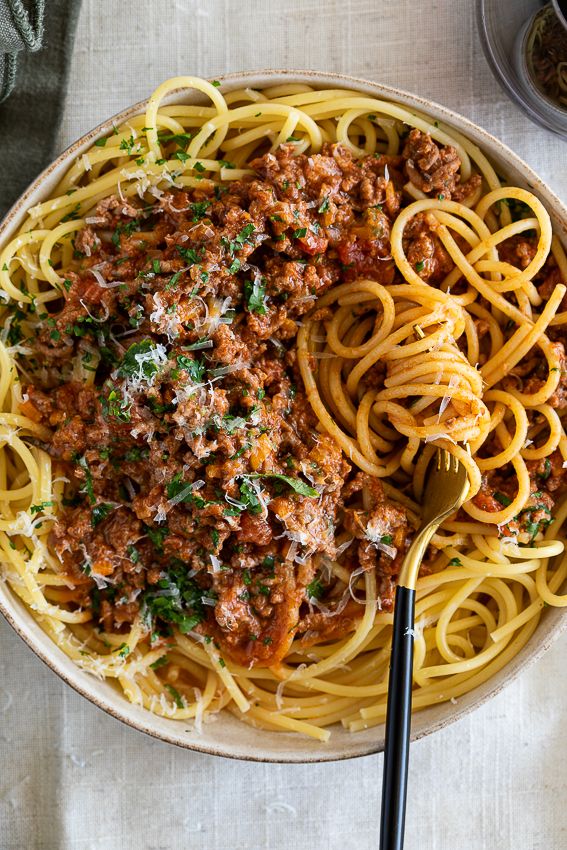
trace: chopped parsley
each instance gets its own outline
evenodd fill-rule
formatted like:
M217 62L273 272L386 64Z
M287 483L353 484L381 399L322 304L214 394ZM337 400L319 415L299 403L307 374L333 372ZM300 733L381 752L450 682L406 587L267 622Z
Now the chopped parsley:
M254 515L262 514L262 503L261 503L257 492L247 479L243 479L239 485L240 497L243 509Z
M133 219L132 221L125 223L119 223L115 229L111 238L112 243L118 248L120 247L120 239L121 235L125 235L127 238L131 236L133 232L140 229L140 223L138 219Z
M121 141L119 146L120 150L124 150L129 155L131 155L134 147L136 146L136 142L132 134L128 139L124 139Z
M173 141L180 147L186 146L192 137L192 133L185 133L173 134L162 131L158 131L158 136L161 142L169 142ZM152 128L144 128L146 131Z
M142 616L148 626L157 620L176 625L182 634L186 634L204 619L205 614L202 601L203 591L193 580L187 577L187 566L184 562L180 561L172 565L154 585L143 594L141 608Z
M85 471L85 482L84 487L81 488L81 492L86 493L90 503L95 505L96 499L94 493L92 475L85 456L81 456L78 460L78 465Z
M151 381L159 370L159 366L156 360L158 353L156 343L149 339L145 339L138 343L135 343L128 348L117 371L120 377L126 378L139 377Z
M127 545L127 552L130 559L131 563L136 564L140 561L140 553L134 545Z
M249 312L254 312L262 315L266 315L266 305L265 301L266 297L265 290L266 285L264 277L253 281L245 281L244 286L244 294L246 306Z
M182 273L181 269L175 273L166 284L165 289L167 290L175 288L177 284Z
M112 651L118 653L118 655L122 658L124 658L129 654L130 650L129 646L125 643L122 643L119 647Z
M493 495L494 499L499 502L502 506L506 507L510 505L512 501L508 496L496 490Z
M72 210L62 217L61 221L62 223L71 221L79 219L81 203L77 203Z
M211 201L206 200L199 202L190 204L189 209L192 215L192 222L197 222L205 217L208 209L211 205Z
M204 254L204 248L200 250L193 248L186 248L182 246L177 245L176 248L181 257L190 265L197 264L201 262L203 258Z
M30 506L29 510L32 515L37 514L45 510L45 508L53 506L53 501L42 501L42 502Z
M107 503L101 502L93 507L91 513L91 523L94 528L101 522L113 511L114 507L113 505Z
M222 244L228 249L231 256L236 252L241 250L245 244L253 244L251 237L255 230L256 229L254 224L250 222L240 231L234 239L230 242L224 239Z
M165 526L158 528L153 528L149 526L145 526L145 532L159 554L163 554L164 549L163 544L165 539L169 533L169 529Z
M320 495L318 491L300 479L282 474L270 473L255 473L248 476L250 478L266 478L275 479L283 482L293 489L292 490L300 495L312 498L316 498Z
M323 587L319 577L306 586L306 596L308 600L312 598L319 599L323 596Z
M172 697L177 708L182 709L185 707L182 697L174 686L166 682L165 687L168 691Z
M185 355L177 355L177 363L179 367L187 372L192 380L196 383L199 383L203 378L206 368L205 363L197 359L190 358Z

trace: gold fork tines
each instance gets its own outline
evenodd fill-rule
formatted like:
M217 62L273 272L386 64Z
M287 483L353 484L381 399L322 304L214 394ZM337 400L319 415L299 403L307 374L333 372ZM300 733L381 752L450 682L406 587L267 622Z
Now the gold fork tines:
M399 576L398 585L414 589L420 565L431 538L443 521L458 509L465 500L469 487L467 475L464 467L454 455L444 449L437 449L428 471L422 502L422 523L405 557Z

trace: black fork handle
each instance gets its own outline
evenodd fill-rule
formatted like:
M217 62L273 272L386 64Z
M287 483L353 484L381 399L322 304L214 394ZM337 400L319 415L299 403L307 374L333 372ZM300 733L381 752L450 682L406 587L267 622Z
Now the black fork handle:
M380 850L403 850L404 837L412 700L412 678L415 608L415 590L402 586L397 586L396 593L387 705L380 839Z

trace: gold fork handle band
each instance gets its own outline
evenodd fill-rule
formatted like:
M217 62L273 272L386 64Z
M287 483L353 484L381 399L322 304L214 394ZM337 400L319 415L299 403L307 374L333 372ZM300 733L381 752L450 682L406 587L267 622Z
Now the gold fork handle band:
M417 577L421 563L428 545L433 535L439 526L436 522L425 526L420 530L414 539L407 553L401 568L398 580L398 586L405 587L414 590L416 585Z

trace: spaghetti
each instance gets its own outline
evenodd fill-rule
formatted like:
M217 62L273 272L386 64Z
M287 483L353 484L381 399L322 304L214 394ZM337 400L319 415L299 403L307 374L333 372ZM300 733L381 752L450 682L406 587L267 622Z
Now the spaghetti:
M221 93L217 84L182 76L160 85L141 114L99 141L71 167L52 196L29 210L20 232L0 250L0 286L4 301L0 350L0 547L5 579L61 649L88 673L114 680L129 700L172 719L203 721L223 708L262 728L298 732L326 742L335 722L355 731L384 722L395 577L416 526L427 465L436 447L444 447L466 465L471 487L468 502L436 534L417 585L414 708L455 699L489 679L518 653L535 632L544 605L567 606L563 524L566 520L565 343L567 259L543 205L527 190L503 185L484 155L463 136L399 106L354 92L289 85ZM178 87L198 90L205 105L167 104L167 95Z

